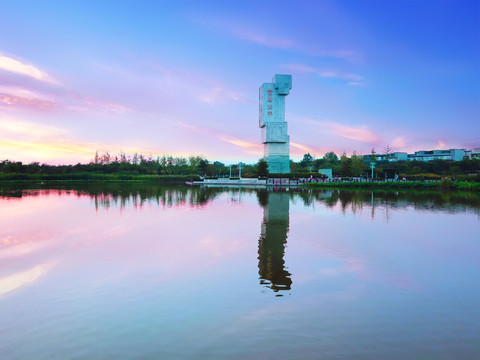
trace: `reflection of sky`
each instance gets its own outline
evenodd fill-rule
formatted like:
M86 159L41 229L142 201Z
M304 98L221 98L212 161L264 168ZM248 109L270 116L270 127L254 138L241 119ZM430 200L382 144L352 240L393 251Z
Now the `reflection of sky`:
M17 273L10 275L5 276L0 278L0 297L25 285L29 285L37 280L42 276L46 274L51 266L52 265L47 263L38 265L30 269Z
M475 241L472 230L476 223L475 216L433 212L420 213L414 210L377 208L375 218L372 219L370 205L364 205L363 211L348 211L344 214L338 206L327 209L317 202L317 208L297 205L290 221L298 221L298 226L291 229L290 237L297 237L322 253L326 259L325 268L318 268L318 276L337 276L348 273L366 281L375 281L409 290L421 291L425 287L440 285L432 283L433 279L426 277L438 271L445 273L443 278L433 277L442 282L447 278L455 278L457 266L448 270L454 273L445 272L441 265L444 261L471 267L472 271L480 265L478 258L478 245ZM310 265L302 261L299 265L307 268L305 278L313 277ZM293 250L296 241L289 241L290 247L287 253L287 260ZM386 215L387 210L392 214L387 219ZM461 246L458 245L457 239L462 239ZM429 260L419 262L419 257ZM299 277L299 273L292 269L293 273ZM331 267L332 260L338 265Z
M0 198L0 334L3 339L0 354L14 354L23 357L50 358L47 349L56 349L59 354L103 354L110 358L130 358L139 351L146 357L199 357L240 358L253 353L260 357L290 358L300 351L308 358L319 350L333 358L340 346L351 356L374 346L384 355L394 349L405 355L404 344L409 343L414 354L438 354L428 345L438 340L461 354L474 347L467 339L473 332L478 301L479 245L471 235L478 226L478 218L471 213L417 212L410 208L391 209L392 215L388 220L379 214L372 219L368 203L362 212L330 208L317 201L308 207L298 198L290 202L289 230L284 259L294 285L287 296L277 298L258 284L258 241L264 213L253 192L240 195L221 194L202 207L190 207L184 202L168 207L153 204L139 208L131 204L120 209L119 204L97 210L90 197L78 197L74 194L42 195L10 201Z

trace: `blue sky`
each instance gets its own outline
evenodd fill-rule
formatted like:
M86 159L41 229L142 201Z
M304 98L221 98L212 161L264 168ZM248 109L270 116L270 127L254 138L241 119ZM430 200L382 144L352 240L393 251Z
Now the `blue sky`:
M307 151L319 158L327 151L369 153L374 147L380 154L388 143L394 151L480 147L480 2L463 0L274 1L0 1L0 159L54 163L71 163L90 161L96 149L102 151L184 156L204 154L209 160L256 162L262 155L258 122L258 90L263 82L270 82L275 73L293 74L293 88L286 100L286 114L291 142L291 157L299 160Z

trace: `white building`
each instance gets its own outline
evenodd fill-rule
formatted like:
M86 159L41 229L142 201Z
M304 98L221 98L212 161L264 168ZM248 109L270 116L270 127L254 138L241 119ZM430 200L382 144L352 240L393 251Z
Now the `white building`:
M439 159L441 160L460 161L465 157L466 153L466 149L451 149L447 150L440 150L418 151L413 154L408 154L408 160L427 161L431 161Z
M386 161L388 160L389 162L404 161L408 160L408 154L405 152L395 152L388 155L384 154L375 154L376 160L379 161ZM372 155L365 155L364 158L366 158L370 159Z
M414 161L412 160L421 161L432 161L437 159L451 161L460 161L466 158L480 158L480 148L475 148L471 150L459 149L439 150L417 151L413 154L408 154L404 152L395 152L388 155L382 154L375 154L377 161L387 161L391 162L402 161ZM364 161L370 162L371 155L363 155Z
M474 148L474 149L466 151L465 156L469 158L470 159L476 158L480 158L480 148Z

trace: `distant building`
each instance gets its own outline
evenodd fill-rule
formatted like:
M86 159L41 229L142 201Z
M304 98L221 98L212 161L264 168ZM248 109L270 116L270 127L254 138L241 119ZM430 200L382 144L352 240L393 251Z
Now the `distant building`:
M436 150L422 151L418 151L411 155L408 155L408 160L427 161L431 161L440 159L441 160L458 161L463 160L466 150L464 149L450 149L448 150Z
M404 152L395 152L388 155L382 154L375 154L376 160L377 161L386 161L388 160L389 162L404 161L408 160L408 154ZM364 158L363 156L365 162L370 162L371 160L371 155L364 155Z
M413 154L408 154L404 152L395 152L388 155L382 154L376 154L375 156L377 161L387 161L391 162L402 161L413 161L413 160L426 162L435 160L460 161L466 158L472 159L473 158L480 158L480 148L475 148L471 150L459 149L439 150L417 151ZM371 162L371 155L363 155L364 162Z
M480 148L474 148L474 149L466 151L465 156L470 159L477 158L477 159L480 158Z
M404 152L394 152L391 156L389 160L390 161L404 161L408 160L408 154Z
M333 174L332 169L319 169L318 171L320 175L324 175L325 176L329 179L332 179L333 178Z

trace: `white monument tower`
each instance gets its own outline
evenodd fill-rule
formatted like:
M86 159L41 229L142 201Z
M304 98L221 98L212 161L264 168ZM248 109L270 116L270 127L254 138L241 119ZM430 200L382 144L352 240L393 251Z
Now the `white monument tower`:
M269 173L290 173L289 146L289 136L287 133L287 124L285 120L285 97L289 92L292 87L292 75L277 75L273 77L272 83L265 83L260 87L259 96L259 126L261 129L262 142L264 145L264 158L268 164Z

